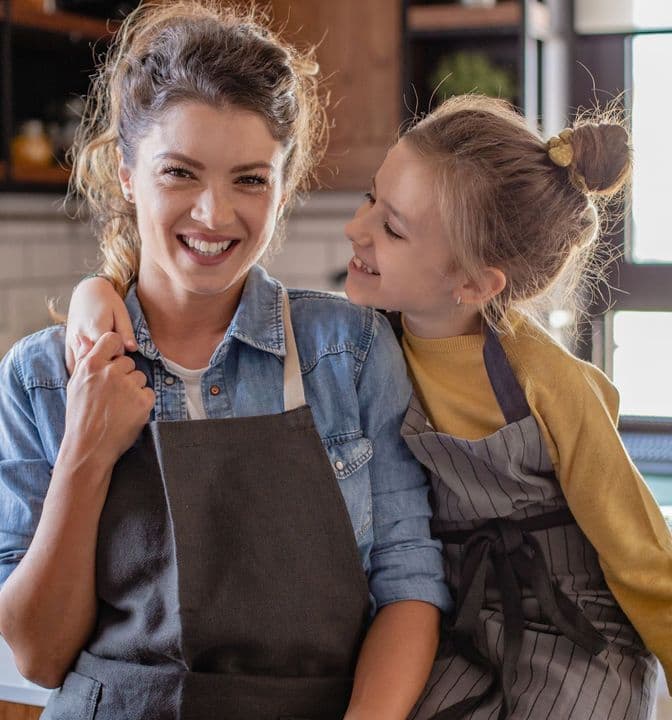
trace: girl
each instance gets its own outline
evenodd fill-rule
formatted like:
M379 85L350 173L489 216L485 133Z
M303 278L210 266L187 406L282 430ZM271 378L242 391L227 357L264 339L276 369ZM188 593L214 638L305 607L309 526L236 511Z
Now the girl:
M280 42L254 19L206 2L175 2L142 6L125 20L94 88L75 150L75 179L98 223L106 272L123 292L138 337L137 352L128 357L116 332L82 345L70 381L63 363L64 328L54 327L20 341L0 364L0 629L24 675L53 688L43 719L166 720L225 717L229 720L405 718L426 683L438 643L440 610L450 609L438 543L430 538L426 479L398 432L412 390L392 333L374 312L317 292L288 292L255 263L267 250L280 215L313 166L322 113L315 104L315 63Z
M597 242L601 220L596 204L620 189L631 169L626 130L598 118L580 123L545 144L506 103L476 96L453 98L416 125L390 150L363 205L345 231L354 246L345 289L353 302L401 312L402 343L416 391L402 428L406 442L431 474L434 493L434 533L442 539L449 586L459 599L455 617L445 626L442 645L429 682L411 717L417 720L467 718L478 720L513 718L638 719L649 717L655 673L654 651L672 683L672 539L655 502L622 446L616 429L618 397L614 388L599 370L566 352L524 309L531 300L547 296L566 272L581 273ZM113 323L128 332L122 306L103 279L86 282L75 294L75 305L102 319L101 296L109 309L101 330Z

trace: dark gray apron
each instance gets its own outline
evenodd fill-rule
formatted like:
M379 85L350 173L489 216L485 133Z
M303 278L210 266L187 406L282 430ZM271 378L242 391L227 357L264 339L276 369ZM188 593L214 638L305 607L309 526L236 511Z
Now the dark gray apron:
M116 466L100 522L97 562L98 618L96 628L61 688L53 694L42 717L46 720L206 719L247 720L337 720L346 711L369 606L368 589L346 505L304 397L299 364L285 295L285 413L275 415L213 420L151 422Z

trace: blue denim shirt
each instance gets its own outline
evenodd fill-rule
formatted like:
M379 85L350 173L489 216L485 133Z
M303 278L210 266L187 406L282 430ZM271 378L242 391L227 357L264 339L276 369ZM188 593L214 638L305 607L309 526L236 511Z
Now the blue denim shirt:
M386 604L406 599L424 600L446 611L452 604L444 579L440 544L430 538L428 492L425 475L400 438L401 421L410 397L411 389L401 352L386 320L370 309L360 308L332 295L304 290L289 290L290 309L301 365L305 396L346 503L369 584L373 611ZM0 582L2 584L23 556L34 534L64 431L67 375L64 363L64 328L52 327L18 341L0 365ZM202 396L208 418L224 418L283 412L283 363L285 340L282 318L282 286L258 267L251 268L237 311L202 380ZM183 381L168 372L153 341L133 288L126 301L140 348L133 358L157 393L152 419L163 421L188 419Z

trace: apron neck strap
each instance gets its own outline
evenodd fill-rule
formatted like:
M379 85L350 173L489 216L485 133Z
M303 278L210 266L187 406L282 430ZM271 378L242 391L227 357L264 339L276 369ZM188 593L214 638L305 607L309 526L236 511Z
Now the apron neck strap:
M516 422L525 418L530 415L531 411L524 392L513 371L497 334L492 328L486 325L483 353L484 361L488 376L501 410L508 424Z
M284 363L284 407L285 411L293 410L306 404L300 366L300 362L291 320L289 299L287 291L283 287L283 318L286 352Z

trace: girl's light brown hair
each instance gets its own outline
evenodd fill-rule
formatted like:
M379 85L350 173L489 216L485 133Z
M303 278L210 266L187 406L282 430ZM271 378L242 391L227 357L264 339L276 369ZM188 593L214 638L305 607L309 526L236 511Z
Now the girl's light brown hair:
M608 215L608 205L623 187L631 171L631 155L628 134L611 113L584 115L574 125L571 141L573 157L569 167L558 167L549 157L547 143L526 125L526 121L506 102L473 94L451 98L405 133L404 140L436 168L437 198L453 260L453 267L463 269L471 279L478 279L481 268L496 267L505 273L507 284L503 291L482 307L483 316L491 326L511 331L507 311L513 307L533 307L562 285L564 308L575 312L580 304L577 291L583 279L591 275L591 263Z
M69 194L80 198L93 221L103 256L100 272L106 275L123 297L138 273L140 244L133 205L123 198L117 174L120 156L132 167L139 142L169 108L181 102L201 102L218 108L230 105L258 113L264 118L273 137L285 146L284 188L289 209L297 191L306 187L326 143L325 111L318 92L318 68L312 48L302 53L281 41L269 28L270 18L248 3L246 10L210 0L180 0L163 3L143 3L123 21L92 83L83 118L69 156L73 166Z

